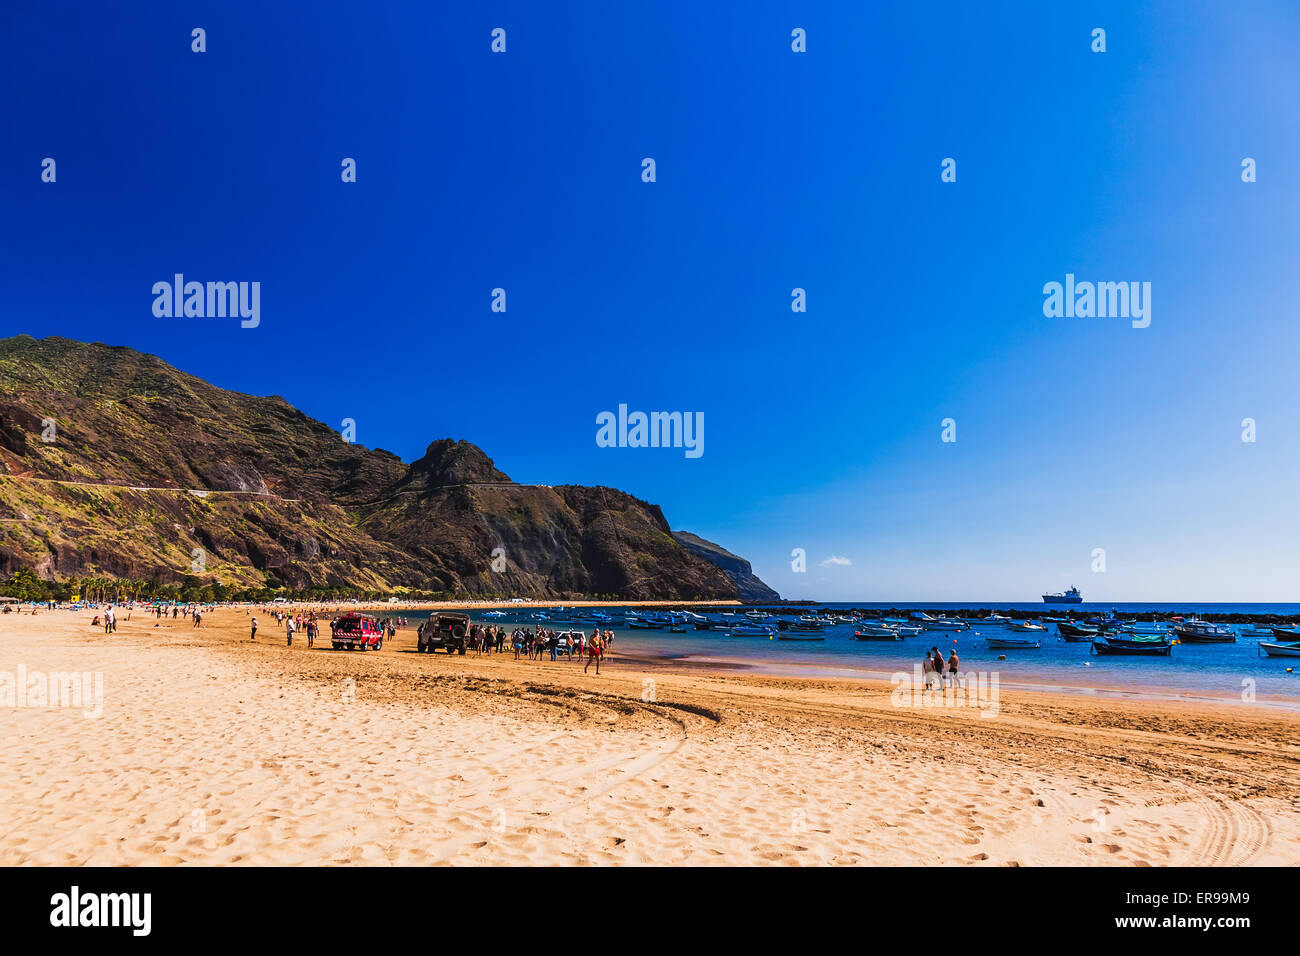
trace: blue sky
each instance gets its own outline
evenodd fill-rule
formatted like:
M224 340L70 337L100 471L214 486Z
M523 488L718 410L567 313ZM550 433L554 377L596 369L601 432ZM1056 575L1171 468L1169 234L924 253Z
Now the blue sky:
M358 441L414 459L437 437L473 440L517 481L613 485L660 504L671 523L731 547L786 597L826 600L1023 600L1076 583L1090 600L1298 600L1296 350L1300 9L1290 3L942 4L468 4L464 6L222 3L81 5L15 2L0 8L0 77L9 91L0 166L0 334L59 335L137 347L229 389L281 396L331 426L355 418ZM236 319L155 318L151 285L179 271L191 279L261 281L262 325L243 330ZM1152 282L1152 321L1044 317L1042 286L1070 272L1085 280ZM595 416L618 407L704 412L706 450L597 448ZM327 369L340 361L372 372L375 388L340 388ZM342 157L357 159L358 182L340 182ZM939 182L943 158L957 159L957 183ZM42 158L57 159L57 183L40 182ZM793 288L807 289L808 313L790 312ZM191 53L191 28L207 30L207 53ZM507 53L490 52L492 28L507 30ZM1241 182L1242 158L1257 160L1258 182ZM939 441L944 417L957 420L957 442ZM657 183L641 182L642 158L656 159ZM489 311L495 287L507 290L507 313ZM1242 418L1257 420L1258 441L1241 442ZM790 51L793 28L807 30L807 53ZM1094 27L1107 30L1105 54L1090 51ZM806 550L807 572L791 570L791 549ZM1106 549L1106 573L1091 571L1096 547Z

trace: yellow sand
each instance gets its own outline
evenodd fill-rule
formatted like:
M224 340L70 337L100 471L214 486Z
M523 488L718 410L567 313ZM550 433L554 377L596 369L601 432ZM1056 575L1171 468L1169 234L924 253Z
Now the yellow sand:
M290 647L265 611L258 643L249 644L244 610L209 612L203 629L135 612L112 638L89 626L92 611L0 615L0 672L90 671L103 674L102 716L86 716L86 708L0 707L0 765L7 771L0 809L0 864L948 864L1029 865L1295 864L1300 858L1300 716L1263 707L1109 700L1003 689L997 718L982 719L975 710L894 708L888 683L769 678L620 659L617 643L599 678L576 663L415 654L413 629L378 653Z

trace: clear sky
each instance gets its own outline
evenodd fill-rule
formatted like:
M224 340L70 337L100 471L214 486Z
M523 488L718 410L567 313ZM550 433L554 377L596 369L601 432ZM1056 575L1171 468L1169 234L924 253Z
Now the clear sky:
M137 347L228 389L282 396L333 427L355 418L358 441L414 460L437 437L470 439L519 482L609 484L660 504L673 527L696 532L742 554L784 597L826 600L1027 600L1077 583L1089 600L1300 601L1298 342L1300 7L1293 3L652 3L204 3L73 4L11 0L0 6L0 79L6 89L0 171L0 334L58 335ZM704 413L704 455L689 460L680 449L597 448L595 416L618 408ZM196 281L261 281L261 321L154 317L152 285L179 272ZM1045 318L1043 285L1078 280L1151 282L1151 326L1139 330L1122 318ZM357 183L341 182L342 158L356 158ZM807 313L791 312L793 288L807 289ZM191 52L192 28L206 29L207 53ZM56 183L40 182L43 158L56 159ZM944 158L956 159L957 182L940 182ZM1258 182L1241 182L1244 157L1256 160ZM792 29L806 30L807 53L791 51ZM956 443L941 442L941 420L956 420ZM495 27L506 29L506 53L490 51ZM507 312L490 311L496 287L506 289ZM1245 417L1256 419L1257 442L1241 441ZM807 572L791 570L792 549L805 549ZM657 182L642 182L643 158L655 159ZM1106 53L1091 52L1096 27L1106 29ZM1106 572L1092 572L1094 548L1106 549Z

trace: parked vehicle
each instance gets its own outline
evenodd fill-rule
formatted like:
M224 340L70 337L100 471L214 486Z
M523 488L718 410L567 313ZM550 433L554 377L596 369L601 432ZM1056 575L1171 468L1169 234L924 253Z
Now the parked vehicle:
M334 650L353 650L382 649L384 629L372 616L349 611L332 621L332 645Z
M444 648L449 655L454 652L461 655L465 654L470 622L469 614L453 612L432 612L427 621L419 626L417 633L417 652L431 653Z

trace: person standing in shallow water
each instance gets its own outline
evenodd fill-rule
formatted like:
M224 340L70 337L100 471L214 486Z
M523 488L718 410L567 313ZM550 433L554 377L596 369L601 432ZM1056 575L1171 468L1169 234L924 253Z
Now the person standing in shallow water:
M923 685L923 689L929 689L933 686L934 672L934 664L931 651L927 651L922 665Z
M948 672L949 678L956 687L959 670L959 661L955 646L950 655L948 662Z

